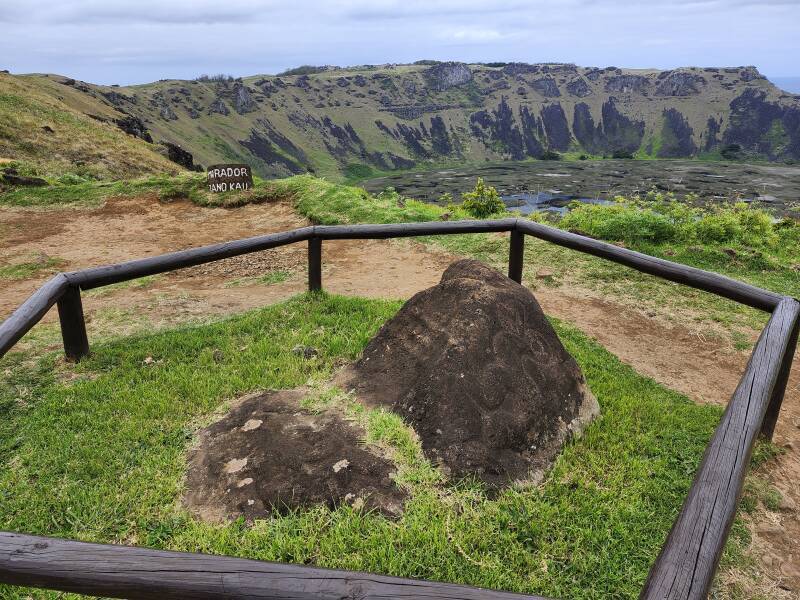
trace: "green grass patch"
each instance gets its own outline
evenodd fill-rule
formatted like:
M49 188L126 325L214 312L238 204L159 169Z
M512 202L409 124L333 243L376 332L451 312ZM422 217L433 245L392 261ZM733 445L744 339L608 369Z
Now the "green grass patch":
M161 275L150 275L135 279L111 284L101 287L83 291L82 294L92 297L103 297L111 294L118 290L127 289L146 289L161 278Z
M232 208L245 205L281 200L286 198L286 185L280 182L266 181L256 177L252 189L244 191L212 193L207 190L205 174L186 173L178 176L158 175L122 181L91 181L61 177L52 181L52 185L44 187L14 187L0 194L0 205L32 207L76 206L96 206L111 198L118 197L132 197L155 193L159 200L166 203L178 200L189 200L201 206Z
M720 408L698 405L638 374L571 326L554 323L563 342L579 363L602 407L602 416L578 442L568 445L542 487L517 487L492 496L474 484L449 484L426 462L412 433L394 414L363 409L346 396L324 384L336 364L356 357L379 326L399 308L400 303L312 294L215 323L95 344L92 357L76 366L61 366L55 353L35 361L20 354L9 354L0 391L0 528L85 540L118 542L386 573L571 598L635 598L684 498L707 441L720 416ZM197 522L178 507L186 451L194 433L231 399L257 389L293 387L310 384L322 390L311 402L338 402L365 425L369 440L391 448L412 494L402 518L392 521L374 513L316 507L247 524L239 521L218 527ZM309 362L291 352L297 344L318 348L319 357ZM33 592L4 588L5 597L26 597Z
M258 277L249 277L239 278L226 283L224 287L228 288L233 287L238 287L248 285L273 285L285 282L293 276L291 271L278 270L280 271L274 271Z
M51 271L63 264L63 260L48 256L44 256L37 260L21 262L15 264L0 266L0 279L15 280L27 279L43 271Z
M577 204L563 220L551 215L533 214L530 218L558 227L583 233L669 260L716 272L787 295L800 296L800 226L793 220L775 221L764 211L736 204L700 208L695 198L679 201L670 195L650 194L641 198L623 199L613 205L601 206ZM552 283L569 284L597 290L610 297L616 297L671 317L673 310L691 311L696 319L712 324L760 329L764 323L763 314L718 297L634 271L616 264L531 238L526 238L525 277L533 286L542 283L532 275L544 265L555 273ZM291 189L298 211L315 222L323 224L408 222L438 220L446 215L452 219L471 218L460 206L446 207L412 201L390 190L373 197L360 188L335 184L308 176L298 176L277 183ZM417 240L438 245L456 254L475 257L501 268L509 258L507 240L497 234L422 237Z

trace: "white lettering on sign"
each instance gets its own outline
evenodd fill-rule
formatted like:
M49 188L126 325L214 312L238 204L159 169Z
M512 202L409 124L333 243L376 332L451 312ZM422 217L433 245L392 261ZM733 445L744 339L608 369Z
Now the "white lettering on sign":
M253 187L252 172L248 165L216 165L208 168L207 175L207 182L209 191L213 193L219 192L244 191L251 189Z

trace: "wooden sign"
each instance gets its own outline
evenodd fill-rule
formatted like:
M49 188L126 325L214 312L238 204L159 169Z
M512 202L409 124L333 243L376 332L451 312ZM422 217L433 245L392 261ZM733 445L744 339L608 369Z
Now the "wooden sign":
M209 192L225 192L241 190L250 190L253 186L253 181L251 168L247 165L243 164L222 164L210 166L207 171L207 181Z

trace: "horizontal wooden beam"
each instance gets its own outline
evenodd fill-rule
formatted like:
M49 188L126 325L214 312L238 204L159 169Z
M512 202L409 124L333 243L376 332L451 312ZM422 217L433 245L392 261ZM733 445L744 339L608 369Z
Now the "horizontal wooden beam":
M36 324L61 297L69 286L69 282L65 274L58 274L49 280L37 290L4 321L0 325L0 357L7 353L14 345L22 337Z
M78 285L83 289L90 289L128 280L211 262L240 255L272 248L307 240L312 237L314 228L306 227L299 229L254 237L196 248L105 266L92 268L64 274L72 285Z
M520 231L530 235L556 244L615 262L649 274L715 294L770 313L784 297L779 294L714 273L647 255L611 244L530 221L519 219L517 226Z
M220 556L162 551L136 547L87 543L13 533L0 532L0 583L39 587L98 596L150 600L220 599L277 600L340 600L345 599L376 600L400 599L409 600L547 600L540 596L531 596L451 584L347 571L333 570Z
M9 350L47 311L58 298L52 295L56 289L61 293L64 282L87 289L179 269L311 239L383 239L387 238L512 231L524 233L559 245L607 259L650 274L716 294L761 310L772 311L781 299L780 295L724 276L646 255L610 244L523 219L512 219L386 224L365 224L334 226L314 226L180 251L152 257L58 275L35 293L0 326L0 357Z
M640 597L644 600L702 600L707 596L735 515L754 444L757 438L796 325L800 314L800 302L785 297L778 305L758 341L742 378L706 450L684 505L649 575Z
M380 239L434 235L444 235L511 231L516 227L517 219L511 218L496 220L474 220L384 224L365 224L326 226L314 226L314 235L323 239Z

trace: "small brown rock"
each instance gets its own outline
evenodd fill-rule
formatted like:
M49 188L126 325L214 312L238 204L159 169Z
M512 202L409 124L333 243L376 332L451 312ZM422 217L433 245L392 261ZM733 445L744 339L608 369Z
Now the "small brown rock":
M756 532L761 535L766 537L775 536L779 536L783 534L783 529L781 526L771 523L762 523L756 527Z
M779 510L787 512L791 512L795 511L797 507L795 501L785 493L781 493L781 500L779 504Z
M545 267L546 268L542 268L537 271L536 276L539 279L543 279L550 278L554 276L554 272L550 269Z

